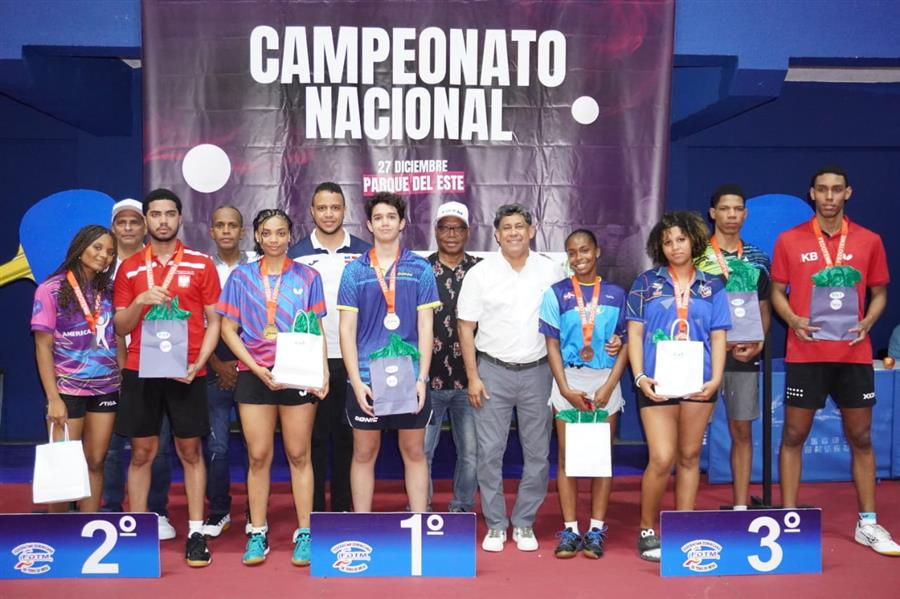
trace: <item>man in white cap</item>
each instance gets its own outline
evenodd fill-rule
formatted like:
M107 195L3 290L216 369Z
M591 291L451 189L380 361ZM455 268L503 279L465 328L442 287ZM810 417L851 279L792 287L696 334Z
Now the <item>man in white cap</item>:
M171 479L170 426L167 418L164 418L160 436L159 450L152 464L151 485L148 500L148 509L159 515L159 540L167 540L176 537L176 531L169 521L167 508ZM146 226L141 202L128 197L114 204L111 218L112 230L117 242L117 260L114 273L122 262L143 248L146 232ZM122 504L125 496L125 470L127 461L123 455L124 451L130 447L128 439L120 435L114 434L111 440L104 466L103 504L102 512L124 512ZM120 339L119 348L124 352L127 342Z
M452 512L470 512L474 506L476 486L476 440L474 410L468 400L468 382L459 342L456 313L457 300L466 272L481 259L465 253L465 248L468 237L468 208L459 202L451 201L439 206L435 222L435 235L438 250L428 257L436 279L441 306L435 310L433 323L434 341L430 372L429 394L432 402L433 418L426 428L425 448L430 474L434 454L439 442L444 416L449 414L457 457L453 478L453 496L447 509ZM431 506L432 487L430 483L428 501Z

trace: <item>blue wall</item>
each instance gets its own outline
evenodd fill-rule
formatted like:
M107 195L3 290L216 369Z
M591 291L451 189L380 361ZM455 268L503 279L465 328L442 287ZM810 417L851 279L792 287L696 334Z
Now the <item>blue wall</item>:
M900 255L900 237L892 234L896 217L884 218L895 199L894 167L900 151L900 89L893 85L783 84L787 65L808 58L900 61L900 2L871 0L678 0L676 5L675 64L672 105L673 139L670 152L668 206L704 210L711 190L726 179L740 182L751 195L773 192L805 196L809 175L824 162L840 162L851 172L855 194L847 210L852 218L883 234L890 258ZM4 216L0 221L0 262L13 257L17 248L18 220L32 203L53 192L77 187L94 188L116 197L141 196L140 68L127 72L115 57L137 58L140 54L140 4L138 0L0 0L0 175L4 184ZM22 280L0 288L0 311L6 318L4 343L0 343L0 367L6 375L0 427L0 440L32 440L41 436L43 395L34 368L33 346L28 327L34 283ZM900 321L900 289L892 284L888 312L872 333L877 347L884 347L892 324ZM93 82L87 86L60 83L73 68Z

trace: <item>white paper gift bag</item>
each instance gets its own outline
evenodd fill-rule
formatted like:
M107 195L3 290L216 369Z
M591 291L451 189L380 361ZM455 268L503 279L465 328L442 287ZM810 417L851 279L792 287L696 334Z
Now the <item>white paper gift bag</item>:
M608 422L581 422L577 423L567 422L566 426L565 451L565 472L568 477L612 477L610 434L610 427Z
M676 319L670 330L670 340L661 340L656 343L656 357L655 370L652 378L656 380L655 393L666 398L681 398L697 392L701 391L703 383L703 367L704 347L702 342L687 340L675 340L674 329L679 322L684 322L688 328L690 323L683 319Z
M51 424L49 443L36 446L35 463L33 479L33 503L53 503L74 501L89 497L91 493L88 469L81 441L69 441L67 424L64 429L64 441L53 442L53 425Z
M324 336L297 332L295 333L278 333L276 339L275 362L272 371L275 382L284 385L289 388L302 389L321 389L324 385L324 375L323 352Z

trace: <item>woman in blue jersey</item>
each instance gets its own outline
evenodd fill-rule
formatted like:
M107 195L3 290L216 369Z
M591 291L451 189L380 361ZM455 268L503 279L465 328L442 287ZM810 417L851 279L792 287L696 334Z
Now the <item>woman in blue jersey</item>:
M574 275L556 283L544 293L540 314L539 330L546 336L549 363L554 379L549 403L556 412L572 409L581 411L600 409L607 411L612 440L619 412L625 407L618 381L626 368L627 353L621 350L620 338L625 336L625 293L623 289L602 279L597 273L597 262L600 252L595 235L590 230L580 229L568 235L565 244L568 261ZM557 484L564 526L554 555L559 558L573 558L580 549L586 557L597 559L603 555L603 546L608 528L604 521L610 495L612 478L608 477L593 478L591 483L592 497L590 526L584 536L580 535L576 514L577 492L577 479L568 477L565 470L566 422L555 420L559 447L557 473Z
M704 253L708 238L706 226L698 214L683 211L665 214L652 230L647 242L647 253L656 266L638 276L629 293L627 304L628 355L637 388L637 399L648 445L649 459L641 484L641 519L637 550L641 558L650 561L660 561L660 541L655 531L661 502L672 468L676 466L676 510L693 510L699 483L699 459L703 435L713 410L717 390L723 378L726 352L726 331L732 326L722 279L694 268L694 261ZM656 341L674 329L675 337L703 342L703 383L700 391L683 398L666 399L655 392Z
M292 222L283 210L262 210L253 222L257 253L262 257L258 262L241 265L229 276L216 310L223 315L222 338L239 360L235 396L249 457L247 484L251 526L247 547L242 560L245 565L256 565L265 561L269 549L266 518L276 421L280 420L284 447L290 468L293 499L298 523L293 539L292 564L300 566L309 565L311 545L309 523L313 497L313 474L309 457L316 402L327 394L328 377L327 356L321 356L325 363L324 387L306 392L284 388L275 382L271 369L274 364L277 332L291 332L296 313L300 311L313 312L320 320L326 312L321 279L316 270L290 260L286 254L290 241Z

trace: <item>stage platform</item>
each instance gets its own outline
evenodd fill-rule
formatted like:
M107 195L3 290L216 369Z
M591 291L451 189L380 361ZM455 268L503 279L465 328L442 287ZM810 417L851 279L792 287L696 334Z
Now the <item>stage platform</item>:
M534 527L541 546L538 552L522 553L510 541L502 553L490 554L477 549L477 579L370 579L362 580L312 579L308 569L290 565L290 536L295 526L288 484L275 483L269 511L271 552L265 564L250 569L239 562L244 548L243 512L247 503L244 484L234 485L234 526L212 542L213 561L209 568L194 570L183 563L186 517L185 499L182 485L173 485L170 510L179 537L162 543L162 579L0 582L0 595L3 599L58 596L70 599L104 596L126 596L130 599L169 597L227 598L299 596L308 597L377 597L480 598L583 597L601 595L615 597L707 597L745 598L805 597L892 597L900 584L900 558L882 557L852 540L856 517L855 494L850 483L815 483L802 486L801 501L823 507L823 573L819 575L790 575L721 577L698 579L660 578L658 565L639 560L636 553L640 477L632 475L616 477L608 519L610 530L606 556L596 561L579 556L569 560L554 559L555 534L561 526L554 483ZM900 481L886 481L878 485L879 521L900 537ZM29 484L0 484L0 512L32 511ZM379 511L403 510L406 502L401 481L378 481L374 508ZM706 484L704 476L698 499L698 509L715 509L729 502L730 486ZM585 526L589 507L588 484L583 480L579 502L580 523ZM437 481L435 503L443 506L450 498L450 482ZM510 503L517 481L507 481L507 495ZM479 520L478 543L485 527ZM671 491L663 506L672 506Z

